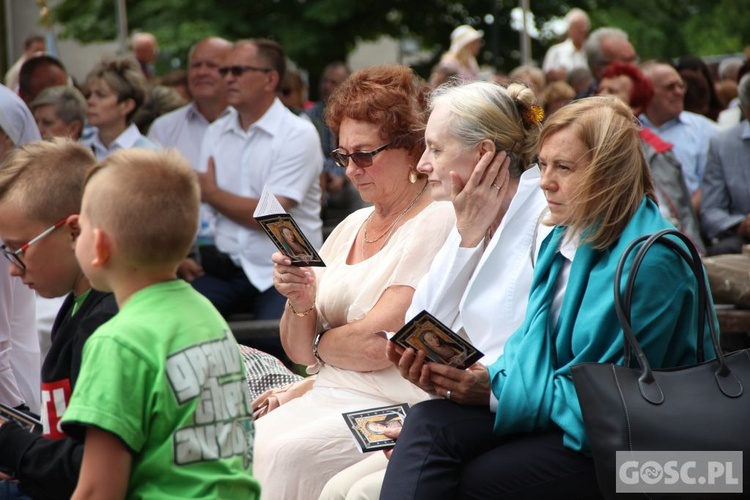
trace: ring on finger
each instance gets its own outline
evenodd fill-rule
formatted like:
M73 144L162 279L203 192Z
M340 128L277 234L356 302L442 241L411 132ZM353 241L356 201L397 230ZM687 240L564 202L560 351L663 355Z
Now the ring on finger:
M451 390L447 390L446 392L445 399L450 400L451 398Z
M494 182L491 184L491 188L492 187L498 190L499 192L501 189L501 187L495 183Z

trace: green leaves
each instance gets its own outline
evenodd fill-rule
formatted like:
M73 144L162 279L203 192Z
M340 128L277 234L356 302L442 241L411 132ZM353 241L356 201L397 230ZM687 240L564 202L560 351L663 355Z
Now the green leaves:
M510 11L519 4L516 0L144 0L127 0L129 29L153 32L157 36L163 53L185 60L190 45L207 36L216 35L231 39L266 37L280 41L291 59L310 71L314 85L323 66L332 60L343 60L358 40L372 40L381 35L416 37L427 50L434 49L437 54L448 47L450 33L455 26L469 22L485 32L484 63L489 63L492 47L498 47L501 70L508 71L518 64L519 35L507 27ZM744 45L750 44L750 0L606 0L574 0L562 3L558 0L531 0L531 6L539 23L563 15L571 7L578 6L590 12L593 28L609 24L626 30L642 59L678 57L689 52L701 55L741 51ZM55 19L64 26L63 35L85 42L116 39L117 33L116 2L112 0L62 0L53 11ZM546 49L534 41L533 54L540 61ZM497 21L495 27L483 23L485 14L492 14Z

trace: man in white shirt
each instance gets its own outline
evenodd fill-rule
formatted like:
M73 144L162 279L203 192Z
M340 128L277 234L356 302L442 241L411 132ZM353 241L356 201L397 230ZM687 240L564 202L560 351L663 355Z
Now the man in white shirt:
M674 153L681 164L686 185L691 195L694 208L698 210L701 195L700 188L707 160L709 141L715 134L718 128L715 122L700 115L684 110L685 83L675 68L666 63L654 62L645 64L642 68L644 75L651 80L654 86L654 97L644 112L639 116L644 126L650 128L666 141L674 145Z
M211 123L227 112L226 87L224 80L218 72L232 46L231 42L217 37L210 37L196 43L189 52L187 76L189 90L193 98L192 102L156 119L149 130L148 138L165 148L174 148L181 152L190 162L194 169L199 170L201 147L205 133ZM204 204L201 208L201 223L198 235L199 242L211 242L213 238L213 222L210 215L211 209ZM182 263L178 272L186 281L191 281L202 274L202 269L195 259L189 258Z
M148 138L165 148L174 148L180 151L190 162L193 167L197 169L200 156L200 150L204 135L209 125L222 115L226 110L226 87L223 79L219 74L219 69L231 47L231 43L221 38L211 37L198 42L190 49L187 73L188 87L193 99L190 103L156 119L149 130Z
M227 84L227 102L234 108L210 125L204 137L199 166L202 201L210 205L216 216L215 245L201 245L201 264L205 274L192 281L194 287L210 299L224 316L239 312L251 312L256 319L280 318L286 301L273 287L273 266L270 257L276 248L252 216L265 185L277 197L284 209L292 215L304 233L317 249L322 242L320 213L321 197L319 178L322 171L323 159L318 135L312 123L296 116L285 107L277 97L277 92L285 71L285 56L280 44L269 40L257 39L235 43L220 70Z
M588 68L585 51L583 47L590 28L590 20L585 11L573 7L566 16L566 21L568 25L566 40L549 48L545 56L542 68L548 81L565 80L566 76L572 69L580 67Z

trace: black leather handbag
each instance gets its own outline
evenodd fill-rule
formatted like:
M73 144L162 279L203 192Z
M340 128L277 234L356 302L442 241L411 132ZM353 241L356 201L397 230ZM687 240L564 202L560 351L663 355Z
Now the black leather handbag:
M572 374L595 464L599 487L605 498L684 498L685 494L652 494L653 488L644 482L641 494L615 494L619 479L616 460L616 451L744 451L743 470L733 471L750 482L750 354L747 349L723 356L713 320L707 322L717 356L715 360L704 361L703 343L706 318L711 318L712 306L700 257L688 238L674 230L665 230L652 235L639 238L631 243L619 261L614 282L616 312L623 330L625 346L625 361L622 366L613 364L583 363L572 367ZM665 245L675 251L675 258L683 258L692 270L698 285L699 310L695 335L697 343L697 364L672 369L652 370L631 327L630 308L636 274L647 252L655 244ZM621 278L627 257L639 244L624 290L621 295ZM631 352L637 361L637 367L630 367ZM708 494L702 493L688 498L709 498ZM745 482L744 491L750 496L750 483ZM717 498L733 498L737 496L724 494Z

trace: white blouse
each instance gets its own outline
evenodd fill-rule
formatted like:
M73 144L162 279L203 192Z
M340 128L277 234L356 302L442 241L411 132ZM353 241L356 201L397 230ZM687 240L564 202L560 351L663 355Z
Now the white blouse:
M484 251L484 241L474 248L460 248L461 237L455 228L435 259L429 272L419 284L406 317L407 321L424 309L458 332L462 327L469 341L486 355L480 362L487 364L494 362L503 351L505 341L520 325L524 318L533 272L534 261L540 244L553 228L542 223L548 204L539 186L540 174L538 167L534 166L522 174L517 191L497 231Z
M339 224L326 241L319 253L328 267L315 269L318 286L316 296L319 329L328 329L361 319L373 308L385 291L392 286L407 286L415 288L427 270L455 223L455 216L451 202L433 202L419 213L396 230L388 242L378 253L363 261L355 264L346 264L359 229L375 208L369 207L356 211ZM367 393L398 402L414 402L428 398L425 393L401 377L397 369L393 366L376 372L358 372L322 365L315 387L335 387Z

